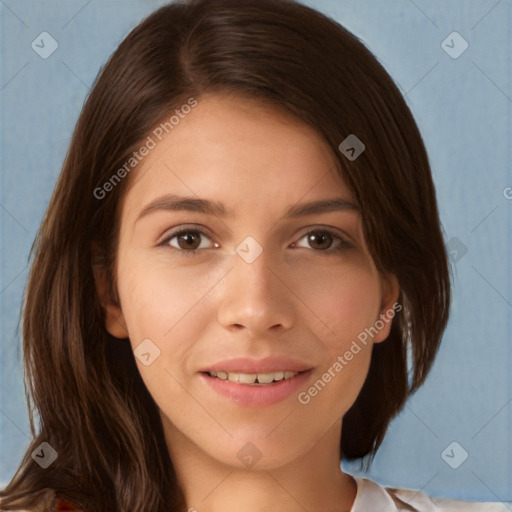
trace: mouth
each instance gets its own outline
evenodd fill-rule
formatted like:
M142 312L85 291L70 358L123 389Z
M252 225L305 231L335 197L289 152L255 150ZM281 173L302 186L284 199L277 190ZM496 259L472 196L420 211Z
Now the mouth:
M205 386L205 393L215 392L212 396L213 401L221 400L239 406L263 407L270 406L289 399L293 399L297 394L307 383L313 372L313 368L308 364L285 357L272 357L258 360L243 358L220 361L198 373Z
M213 371L205 372L211 377L226 381L237 383L253 385L269 385L285 380L291 379L303 372L298 372L290 370L280 370L280 371L260 373L249 373L221 371Z

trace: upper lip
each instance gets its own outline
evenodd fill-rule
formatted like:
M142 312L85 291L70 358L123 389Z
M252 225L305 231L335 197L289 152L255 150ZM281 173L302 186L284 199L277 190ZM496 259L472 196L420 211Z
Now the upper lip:
M302 372L312 369L311 365L305 363L295 359L283 356L271 356L262 359L244 358L238 358L228 359L216 362L200 371L205 372L218 372L223 371L237 373L249 373L251 374L266 373L281 371L287 371Z

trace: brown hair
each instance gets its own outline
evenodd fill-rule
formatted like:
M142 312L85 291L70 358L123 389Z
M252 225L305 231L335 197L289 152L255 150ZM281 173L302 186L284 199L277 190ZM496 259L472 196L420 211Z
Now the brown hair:
M144 20L123 41L100 74L80 115L62 171L33 248L34 259L27 287L23 315L23 341L28 401L34 438L14 478L1 495L4 510L31 503L30 496L44 489L54 489L82 502L88 510L144 511L178 510L185 506L167 449L157 407L140 378L128 340L117 341L105 331L103 313L93 280L93 245L102 253L116 295L112 270L116 255L118 206L129 179L122 180L99 200L94 192L122 167L157 123L192 97L199 99L204 92L234 91L275 103L310 125L322 135L338 159L341 173L361 207L365 238L379 272L397 276L403 309L395 315L388 340L374 346L369 373L358 398L343 420L342 457L370 461L379 447L391 419L400 411L408 397L423 383L435 357L448 317L450 294L448 265L427 154L413 117L392 79L365 46L342 26L310 8L287 0L195 0L163 7ZM30 453L44 440L58 452L58 459L45 470L32 461ZM349 162L337 147L350 134L355 134L367 146L361 157ZM31 411L37 412L41 425L36 433Z

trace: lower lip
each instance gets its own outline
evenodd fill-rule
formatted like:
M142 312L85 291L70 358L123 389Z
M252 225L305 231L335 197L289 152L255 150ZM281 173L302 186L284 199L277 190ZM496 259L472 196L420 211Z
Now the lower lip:
M206 383L218 393L230 399L234 402L241 405L256 406L269 406L282 401L297 392L300 388L304 386L310 375L310 369L289 379L285 379L271 384L244 384L221 379L213 377L206 373L201 373L200 375Z

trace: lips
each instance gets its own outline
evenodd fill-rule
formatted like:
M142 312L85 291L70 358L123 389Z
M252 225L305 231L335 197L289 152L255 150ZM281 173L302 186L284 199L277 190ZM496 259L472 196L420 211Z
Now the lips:
M227 380L231 382L237 382L245 384L269 384L280 381L284 379L289 379L299 374L298 372L283 370L283 371L259 373L251 373L229 372L224 371L216 372L209 372L210 376L218 378L222 380Z
M285 400L298 391L309 380L313 367L301 361L286 357L269 357L260 360L246 358L242 358L220 361L200 371L200 375L209 388L214 390L216 395L226 398L237 405L250 406L269 406Z
M229 373L259 374L285 372L285 371L297 373L303 372L311 369L311 365L293 358L282 356L271 356L262 359L242 358L236 358L219 361L201 370L203 372L211 372L216 373L220 372Z

